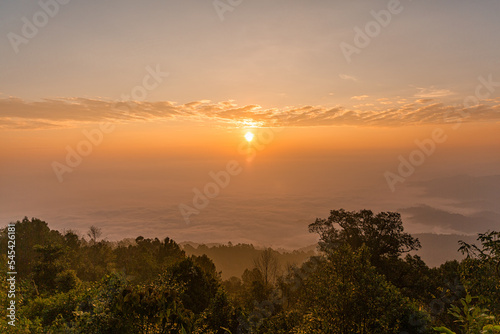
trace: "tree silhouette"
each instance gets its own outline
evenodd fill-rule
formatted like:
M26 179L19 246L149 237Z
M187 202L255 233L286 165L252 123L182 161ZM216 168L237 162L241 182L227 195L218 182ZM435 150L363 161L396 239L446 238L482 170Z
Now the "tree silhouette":
M259 257L254 260L254 264L257 269L261 272L264 282L266 286L274 283L278 274L278 260L276 255L274 251L270 248L266 248L260 255Z
M102 229L93 225L91 226L90 227L88 233L87 231L87 235L90 239L90 241L92 244L96 244L97 243L97 239L101 237L102 233Z
M400 214L396 212L381 212L376 215L370 210L362 210L358 212L341 210L332 210L329 217L326 219L317 218L315 222L309 225L309 231L318 233L320 237L319 245L321 250L327 252L347 243L355 250L359 249L361 246L365 245L370 249L372 263L378 264L382 258L397 257L404 253L419 249L421 246L419 240L404 232L403 226Z

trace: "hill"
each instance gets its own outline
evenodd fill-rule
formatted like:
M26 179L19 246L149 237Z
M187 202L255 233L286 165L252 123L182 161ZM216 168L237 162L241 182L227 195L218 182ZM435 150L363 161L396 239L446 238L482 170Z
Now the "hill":
M264 249L259 249L249 244L242 244L232 245L231 243L224 245L211 244L209 245L185 242L180 244L187 255L194 255L199 256L204 254L211 258L215 264L218 271L222 271L222 278L225 280L233 276L240 277L246 269L252 269L254 265L254 261L261 253ZM302 263L310 257L316 254L315 250L316 246L312 246L292 251L278 250L273 250L280 264L281 270L285 270L287 266L293 264L298 265Z

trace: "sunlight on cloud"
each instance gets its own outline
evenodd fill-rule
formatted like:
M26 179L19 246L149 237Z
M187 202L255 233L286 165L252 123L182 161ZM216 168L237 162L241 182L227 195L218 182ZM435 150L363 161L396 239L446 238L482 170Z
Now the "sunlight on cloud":
M407 100L382 98L377 99L378 105L367 103L355 105L354 110L346 107L327 107L322 105L279 108L264 108L257 104L239 105L234 101L213 102L206 100L194 101L183 104L167 101L147 102L143 101L117 102L86 98L48 99L32 102L16 98L0 98L0 129L41 129L75 127L91 123L102 122L124 123L161 121L176 122L215 122L227 127L324 126L349 125L362 126L399 126L423 124L440 124L454 122L460 115L460 107L447 105L430 98L420 98L402 105ZM478 105L464 121L469 122L500 121L499 104L495 99ZM353 96L351 99L363 101L368 95ZM439 94L426 92L430 95Z

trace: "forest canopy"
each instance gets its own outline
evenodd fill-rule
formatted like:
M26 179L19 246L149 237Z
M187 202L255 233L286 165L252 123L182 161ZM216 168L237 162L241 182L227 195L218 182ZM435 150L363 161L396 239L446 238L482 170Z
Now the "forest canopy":
M401 216L397 212L348 211L342 209L331 211L329 217L317 219L309 225L309 231L319 235L318 250L284 253L270 248L258 249L251 245L222 245L214 247L183 247L169 237L149 239L142 237L111 242L101 238L102 232L98 226L90 226L84 237L73 231L53 231L46 222L36 218L20 220L1 229L0 240L2 269L15 260L16 273L15 321L9 319L7 307L2 308L0 326L2 332L27 333L279 333L500 333L500 232L488 231L478 235L477 244L460 243L457 248L468 256L462 261L449 261L436 268L429 268L420 257L408 253L420 249L420 241L404 231ZM229 263L243 260L245 254L252 254L243 262L247 268L239 276ZM231 275L219 271L211 257L218 258L218 264L226 255L228 259L226 267ZM9 256L9 233L15 233L15 257ZM8 285L3 283L0 293L2 301L8 299ZM9 272L1 270L2 281L7 282Z

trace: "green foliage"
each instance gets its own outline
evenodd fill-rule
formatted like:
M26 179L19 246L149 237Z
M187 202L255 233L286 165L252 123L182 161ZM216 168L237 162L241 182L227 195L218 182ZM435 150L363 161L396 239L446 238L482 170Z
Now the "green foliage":
M424 305L429 303L433 298L438 288L440 282L436 278L436 272L429 268L418 255L412 255L407 254L404 258L398 257L391 257L380 260L377 264L377 268L380 273L384 274L388 281L400 289L404 295Z
M80 281L77 276L75 271L73 270L64 270L66 271L59 272L56 276L56 277L54 281L56 285L58 290L64 292L68 292L73 289L77 288L77 287L80 283Z
M358 212L341 210L332 210L328 219L318 219L313 223L309 225L309 231L318 233L320 237L319 247L326 252L333 250L347 243L351 246L353 250L357 250L364 245L368 248L372 263L376 265L383 257L396 257L404 253L417 249L421 247L418 239L413 238L410 234L403 232L404 230L400 214L395 212L381 212L375 215L369 210L362 210Z
M450 314L456 318L456 322L460 324L463 329L464 333L471 333L478 332L486 325L491 322L494 322L495 317L487 314L488 310L480 307L472 303L475 298L471 297L471 295L467 293L466 297L460 300L461 307L453 305L449 311Z
M483 327L483 333L487 334L500 333L500 325L487 325Z
M470 256L462 262L452 261L432 270L416 255L401 255L420 246L417 239L404 232L399 213L383 212L375 215L370 211L349 212L344 210L334 210L328 219L319 219L309 226L310 231L319 233L322 255L311 257L301 265L291 264L283 275L278 270L282 254L271 249L257 250L250 245L198 247L199 254L188 257L172 239L147 239L140 237L115 243L100 239L100 229L95 226L89 230L89 242L70 230L63 234L50 229L46 223L38 219L24 219L16 223L17 240L16 253L20 273L16 282L16 305L18 318L15 329L7 325L5 307L0 310L0 332L25 333L173 333L198 334L259 333L266 334L317 333L427 333L431 322L435 330L444 333L499 333L500 327L497 320L500 313L500 280L495 275L500 255L498 232L488 232L479 236L480 246L462 244L462 250ZM222 282L220 273L207 253L212 250L219 256L224 250L238 257L242 254L255 254L240 278L234 277ZM6 249L6 229L0 232L0 245ZM443 311L435 313L431 304L437 300ZM7 258L3 251L0 255L0 265L5 267ZM0 292L1 300L7 300L7 292L3 286ZM465 287L469 293L478 297L465 296ZM0 279L5 281L5 273L0 272Z
M500 232L492 232L478 234L478 241L482 244L478 245L470 245L461 241L460 251L467 255L467 259L462 262L461 267L462 281L471 294L475 296L482 296L481 302L493 313L499 315L500 313L500 280Z
M216 277L204 271L201 267L196 264L194 258L187 258L169 267L165 274L168 279L177 284L180 284L185 288L181 298L186 308L192 311L196 314L203 312L209 305L211 300L215 296L220 284Z
M476 258L483 260L497 259L500 258L500 232L492 231L487 232L478 234L477 240L481 243L481 248L473 244L469 244L462 241L460 241L461 247L458 249L469 257Z
M451 334L456 334L456 333L452 331L445 327L434 327L434 330L440 333Z
M201 315L195 323L196 330L192 333L223 334L234 332L236 333L238 326L238 319L240 315L229 300L225 290L219 289L214 297L211 301L209 306Z
M82 333L167 333L180 332L181 328L190 328L192 321L192 313L184 308L180 299L182 288L161 278L148 285L129 285L123 277L116 275L108 275L100 285L87 293L87 301L80 306L75 313L77 317L77 326Z
M339 210L331 210L328 219L317 219L314 223L309 225L309 231L318 233L320 238L319 247L326 255L348 244L355 251L365 248L363 255L376 269L378 273L383 274L387 280L400 290L403 295L414 300L421 306L427 305L433 300L433 296L437 294L439 283L435 278L435 273L416 255L412 256L408 254L403 258L403 254L420 248L420 242L404 231L403 225L400 214L395 212L381 212L375 215L371 210L351 211Z
M37 253L33 267L33 277L35 284L37 284L41 291L55 291L57 284L56 279L60 273L64 270L64 266L61 260L63 253L62 247L58 245L35 245L33 250Z
M213 262L207 255L204 254L200 256L192 256L191 258L196 265L202 269L205 273L206 274L213 277L217 277L218 275L215 264Z
M98 281L103 277L113 272L115 265L114 263L115 255L109 242L105 241L99 241L101 242L84 243L79 250L80 255L80 259L77 270L78 277L85 281L92 282Z
M489 310L478 306L479 297L472 297L468 292L465 298L460 299L460 306L456 305L452 305L448 312L448 313L454 317L456 322L460 325L461 333L468 334L493 333L500 333L500 326L495 323L495 317L489 314ZM456 333L445 327L434 327L434 330L441 333Z
M179 245L168 237L161 241L157 238L153 239L146 239L140 236L135 239L135 243L124 246L119 246L112 252L116 258L116 269L122 272L131 280L138 283L150 281L159 275L169 266L181 260L185 257L185 253L180 249Z
M68 292L63 292L36 297L33 299L28 300L26 304L19 313L31 321L35 320L35 324L39 323L43 328L56 327L57 323L62 323L61 318L65 319L64 323L72 324L75 320L74 310L84 301L83 290L72 290Z
M343 245L330 252L327 259L319 263L317 268L310 276L305 279L301 295L301 302L304 312L302 330L320 331L324 333L398 333L402 331L407 331L415 333L423 332L427 323L426 316L419 313L416 307L391 284L371 266L367 259L367 248L362 248L354 252L349 245ZM411 322L410 318L419 320Z
M50 229L47 223L39 219L35 218L29 219L26 217L21 221L17 221L15 224L16 236L16 265L17 277L20 279L28 278L35 268L34 263L39 254L35 248L36 245L45 246L51 245L55 247L63 243L63 237L58 231ZM4 228L0 238L0 249L5 250L7 247L7 237L6 228Z
M242 276L242 288L244 292L244 297L242 300L243 304L247 309L251 309L255 303L260 303L268 299L272 291L272 286L266 283L261 271L256 268L254 268L251 270L246 269Z

